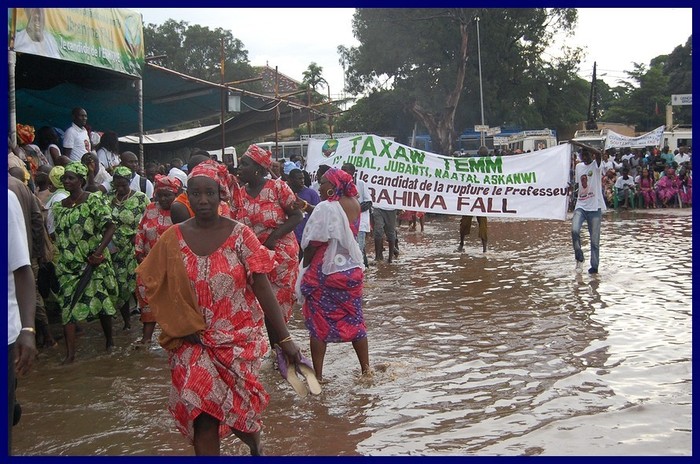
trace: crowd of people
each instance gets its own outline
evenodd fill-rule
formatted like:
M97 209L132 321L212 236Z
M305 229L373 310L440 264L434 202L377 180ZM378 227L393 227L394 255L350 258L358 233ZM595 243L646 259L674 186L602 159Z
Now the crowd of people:
M610 208L647 208L692 207L692 169L691 160L692 154L688 145L681 145L673 153L667 146L660 149L653 147L642 149L609 149L602 152L601 163L601 185L606 206Z
M233 433L249 446L251 455L263 454L260 419L270 397L258 378L265 354L270 352L277 370L299 395L319 394L324 381L324 359L329 343L352 343L362 375L371 375L367 331L362 306L364 272L368 262L365 244L366 234L373 233L375 260L391 262L399 255L397 228L404 219L411 230L424 229L423 214L374 206L366 183L354 179L355 166L346 163L341 169L321 165L314 181L299 159L274 161L270 152L252 144L233 166L220 163L203 150L194 150L185 163L176 157L166 164L151 162L141 167L134 152L120 151L117 136L109 130L99 135L89 129L86 110L77 107L61 140L57 130L44 126L35 133L32 127L18 125L17 141L8 140L8 183L12 197L12 232L22 231L21 254L14 247L7 277L13 284L8 345L12 348L8 371L27 372L38 349L54 349L62 337L65 344L64 364L78 359L77 335L85 322L100 321L107 351L114 347L113 318L121 317L123 330L130 330L133 316L138 315L142 329L134 346L151 344L157 332L157 341L167 352L172 375L169 408L178 429L189 441L198 455L220 454L220 439ZM572 228L577 267L583 260L579 232L585 220L592 232L591 274L597 272L600 213L606 199L611 205L655 207L690 206L692 187L689 149L682 147L674 158L665 150L597 153L593 165L591 153L584 150L582 164L576 168L577 202ZM286 328L296 309L308 332L309 360ZM53 301L60 314L63 336L52 335L45 299ZM474 219L466 215L460 223L460 251ZM477 217L483 252L487 245L487 218ZM33 297L26 294L26 282L31 274Z
M87 111L78 107L72 112L73 122L60 139L56 130L41 129L43 150L36 145L33 128L23 125L16 142L8 141L8 179L18 193L20 207L9 210L23 235L25 256L19 256L8 265L8 278L25 287L27 262L36 301L17 291L11 332L8 342L14 349L8 370L26 372L37 349L55 349L61 337L65 343L65 365L79 359L78 334L86 322L100 321L107 351L114 347L114 317L123 320L122 330L131 330L132 319L137 313L142 326L134 347L158 342L167 352L172 375L169 408L179 431L191 442L197 455L220 454L220 439L233 433L249 446L251 455L262 455L261 416L270 399L259 379L262 361L269 351L277 370L299 395L320 394L323 382L323 362L328 343L350 342L357 353L361 375L371 375L366 327L362 311L364 257L357 240L363 212L369 213L369 204L362 205L352 175L332 167L318 177L315 191L300 161L273 162L271 153L253 144L239 159L236 168L214 160L204 151L194 151L186 164L175 158L167 166L151 163L142 170L134 153L119 150L115 134L105 131L100 139L87 129ZM306 358L286 327L296 310L308 329L311 359ZM64 332L53 337L42 296L54 303Z
M627 209L631 207L647 208L663 208L692 206L692 172L690 148L682 144L673 155L667 146L660 150L654 147L646 149L632 149L628 148L600 150L588 145L571 141L581 149L573 154L572 190L573 194L572 241L574 251L576 272L583 272L584 253L581 244L581 230L584 222L587 223L590 239L590 263L589 274L597 274L599 269L600 234L603 212L610 207Z

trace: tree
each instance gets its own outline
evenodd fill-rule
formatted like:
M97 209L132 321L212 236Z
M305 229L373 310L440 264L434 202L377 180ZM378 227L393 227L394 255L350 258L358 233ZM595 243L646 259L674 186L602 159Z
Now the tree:
M309 88L316 92L318 87L327 88L328 84L325 78L322 77L323 68L319 66L315 62L311 62L306 70L302 73L302 87Z
M378 88L400 90L405 97L404 111L408 112L429 131L436 153L451 153L455 145L455 120L460 120L460 128L472 126L480 121L477 48L474 18L478 15L480 22L484 91L484 107L490 121L528 120L525 114L534 112L531 106L534 102L532 83L543 74L537 71L543 66L542 54L557 29L571 30L576 20L576 11L571 9L357 9L353 21L353 31L361 45L342 51L347 66L346 89L355 94Z
M144 41L146 56L156 56L165 55L164 58L153 60L153 62L185 74L203 79L212 82L221 82L221 62L222 38L224 42L224 78L226 82L245 79L253 77L255 73L248 60L248 54L240 40L234 38L231 32L220 28L214 30L198 25L190 25L186 22L169 19L160 25L148 24L144 29ZM259 89L259 83L246 85L249 90Z
M619 87L612 90L619 96L604 116L603 120L621 122L635 126L635 131L646 132L664 124L665 117L663 109L671 96L667 94L668 84L668 77L663 74L663 64L665 60L658 57L652 61L652 66L648 70L645 65L640 63L633 63L634 71L625 71L631 81L623 81Z
M666 59L663 65L663 72L668 78L668 95L679 94L687 94L692 93L692 34L684 45L677 46ZM676 106L673 111L674 113L674 123L692 124L692 106Z
M368 132L379 135L395 137L399 140L407 141L411 134L413 122L409 114L400 110L403 104L404 99L400 92L391 90L377 90L372 92L366 97L361 99L337 119L335 126L338 132Z

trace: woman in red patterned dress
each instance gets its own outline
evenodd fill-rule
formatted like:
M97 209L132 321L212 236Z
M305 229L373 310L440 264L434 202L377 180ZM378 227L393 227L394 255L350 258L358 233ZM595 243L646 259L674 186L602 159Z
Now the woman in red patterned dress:
M266 275L274 267L273 253L260 244L254 233L243 224L218 215L219 198L226 200L228 193L226 167L213 161L207 161L194 168L188 178L188 194L194 217L167 230L137 270L146 286L146 296L162 330L159 342L168 350L172 381L169 408L181 433L193 444L196 455L220 455L220 438L234 434L250 447L251 456L262 454L260 434L262 413L270 400L258 377L261 361L268 348L263 327L266 318L290 366L296 368L301 356L297 345L292 341Z
M304 272L301 278L300 291L304 298L302 309L306 326L310 333L310 346L316 379L322 380L323 364L328 343L351 342L356 353L363 375L371 375L369 360L367 334L362 308L363 278L364 273L363 256L356 239L359 228L360 205L356 198L357 191L350 175L339 169L331 168L321 177L319 187L322 201L315 207L306 224L302 238Z
M182 185L179 179L158 174L155 176L154 195L156 201L149 203L139 224L135 238L135 247L136 259L139 264L143 261L158 240L166 230L173 225L170 208L175 198L182 191ZM155 327L156 321L149 307L139 300L140 318L143 325L143 335L139 343L144 344L150 343ZM137 279L137 290L142 298L145 294L143 286Z
M291 317L293 304L295 300L294 289L298 273L299 253L299 246L294 234L294 229L303 219L302 211L295 208L296 195L286 183L279 179L268 179L264 177L269 170L272 162L270 154L256 145L251 145L241 158L238 171L240 187L233 190L231 202L234 218L251 228L261 243L269 249L274 251L275 266L268 275L273 291L282 310L287 323ZM268 334L271 346L275 344L275 339L268 326Z

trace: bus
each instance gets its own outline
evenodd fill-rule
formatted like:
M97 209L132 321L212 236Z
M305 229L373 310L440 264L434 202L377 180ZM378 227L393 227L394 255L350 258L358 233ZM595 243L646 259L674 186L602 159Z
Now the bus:
M597 149L603 151L605 146L608 130L607 128L600 130L578 130L574 133L574 137L570 140L579 142L587 145Z
M556 131L547 128L540 130L534 130L504 129L498 134L484 136L484 145L492 152L496 148L519 150L523 152L534 151L541 149L553 147L557 145L557 140ZM464 131L459 137L456 142L456 150L453 156L475 156L481 144L481 133L474 131ZM420 135L415 137L414 146L422 150L432 152L432 147L430 135Z
M692 128L688 126L677 125L672 128L663 132L662 140L660 144L660 148L667 146L673 151L683 144L692 148ZM608 132L608 129L600 130L580 130L576 131L572 140L577 141L601 150L601 152L604 148ZM630 148L645 148L641 146L633 146Z
M305 159L308 145L308 140L300 140L296 141L272 142L259 142L255 144L260 147L271 152L273 160L278 160L284 158L285 160L289 160L290 156L295 155Z
M518 132L508 136L494 137L494 144L501 148L505 148L514 152L518 150L523 153L535 151L553 147L557 145L557 140L556 131L546 128L541 130L529 130Z
M255 144L271 152L273 159L277 160L282 159L289 160L290 156L295 155L300 156L304 161L307 157L308 143L309 139L316 139L325 140L330 138L329 134L318 133L320 134L301 135L299 140L279 142L260 142ZM334 139L353 137L360 135L366 135L366 132L350 132L346 133L336 133L332 135Z

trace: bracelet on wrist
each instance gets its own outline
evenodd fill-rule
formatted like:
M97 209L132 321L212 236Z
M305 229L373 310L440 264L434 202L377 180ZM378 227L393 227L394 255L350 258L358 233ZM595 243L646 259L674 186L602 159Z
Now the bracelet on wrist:
M31 332L29 333L36 334L35 328L31 327L23 327L22 326L21 331Z
M292 339L291 335L290 335L285 338L279 341L278 344L284 343L287 342L292 341Z

